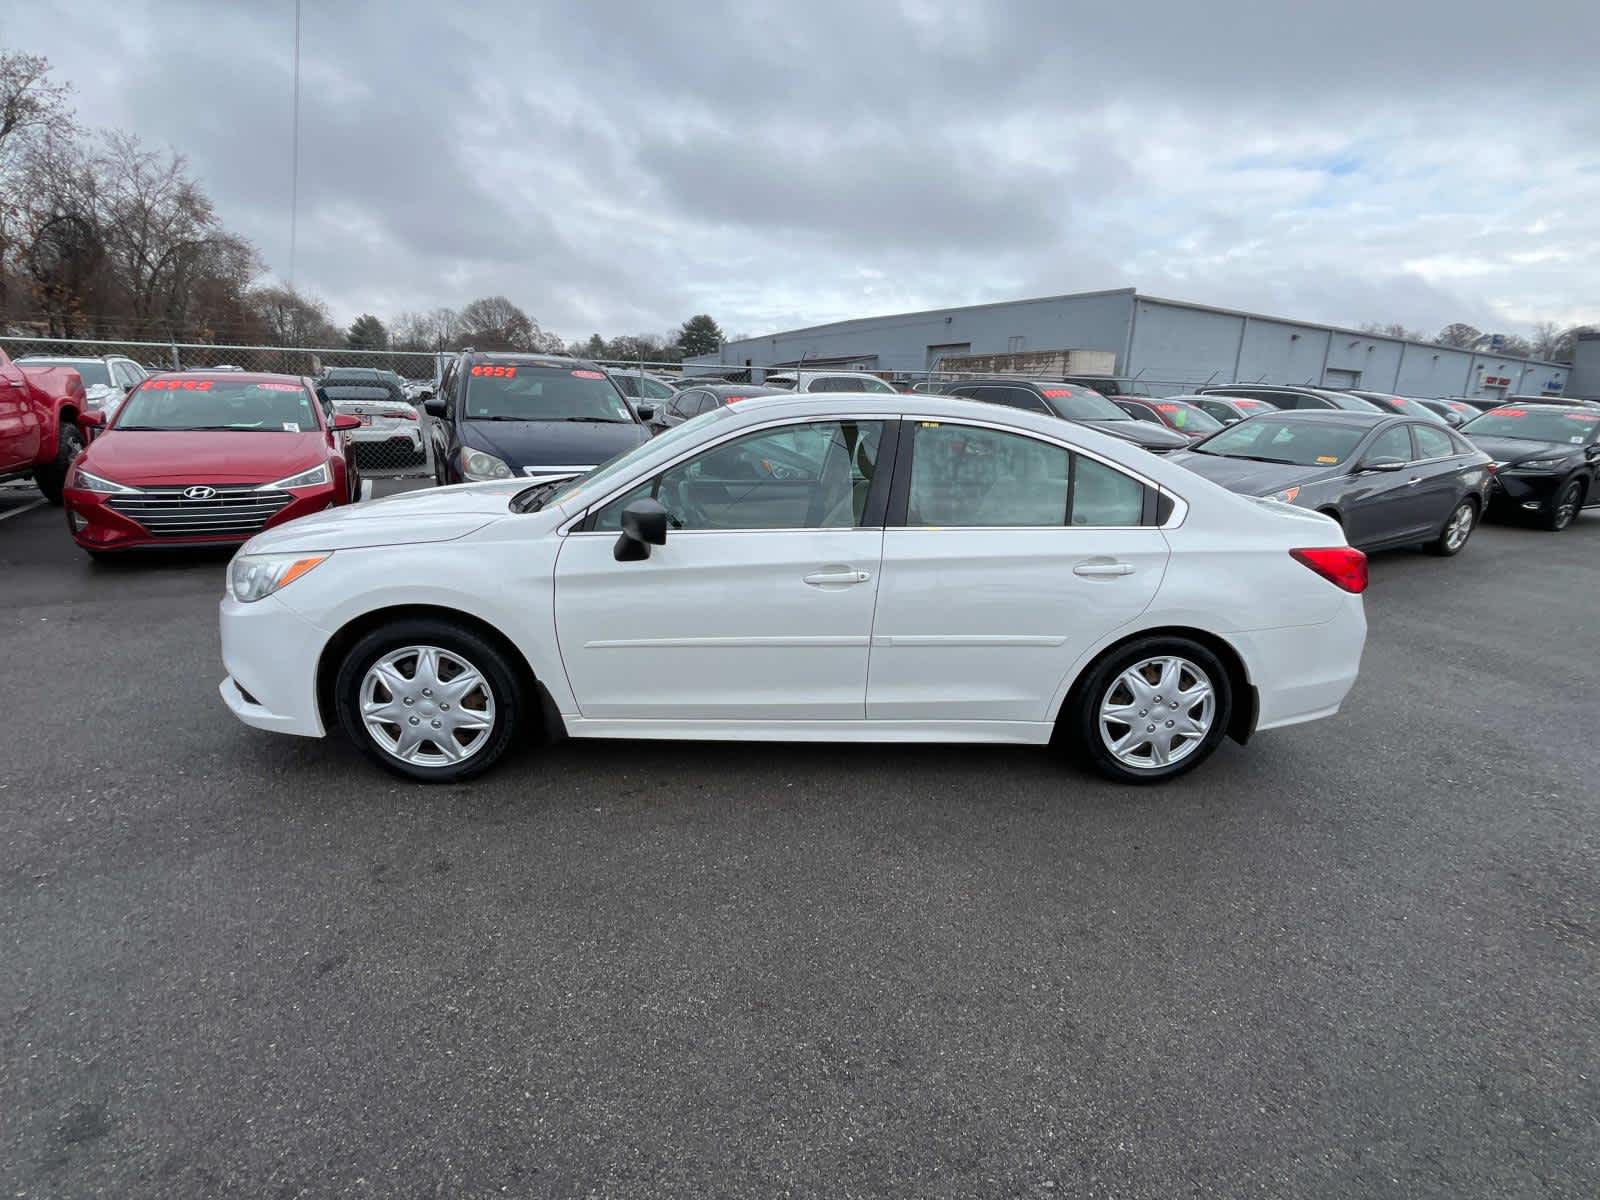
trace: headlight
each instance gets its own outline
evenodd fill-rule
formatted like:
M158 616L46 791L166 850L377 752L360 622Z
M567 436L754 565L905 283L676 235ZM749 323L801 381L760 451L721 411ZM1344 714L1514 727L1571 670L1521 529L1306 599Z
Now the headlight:
M260 486L257 490L274 490L316 486L327 484L329 480L329 472L325 462L310 469L278 481Z
M330 556L326 553L313 554L283 554L238 556L231 562L229 570L230 586L235 599L242 603L253 602L272 594L308 572Z
M469 479L482 481L511 478L513 473L508 465L502 460L486 452L469 447L462 447L459 453L458 460L462 473Z
M1283 503L1293 503L1300 492L1301 488L1298 486L1293 486L1273 494L1270 498Z
M103 494L130 493L139 491L139 489L123 485L98 476L78 468L71 486L78 489Z
M1558 468L1568 461L1567 456L1538 459L1527 460L1514 464L1511 469L1515 470L1530 469L1536 470Z

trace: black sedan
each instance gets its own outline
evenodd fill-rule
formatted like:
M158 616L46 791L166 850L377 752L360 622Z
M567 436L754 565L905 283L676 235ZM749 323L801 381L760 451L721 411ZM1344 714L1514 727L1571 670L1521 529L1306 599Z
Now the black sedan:
M785 390L749 384L720 383L684 387L662 405L648 422L653 433L658 433L712 409L750 397L783 394Z
M1461 432L1494 460L1494 483L1491 489L1491 512L1533 516L1545 529L1560 531L1572 523L1581 508L1600 504L1600 409L1564 405L1527 403L1505 406L1482 415L1462 426Z
M1442 425L1382 414L1329 411L1282 412L1252 418L1229 427L1170 459L1238 493L1269 498L1321 512L1342 524L1350 543L1365 550L1422 543L1440 555L1453 555L1462 549L1488 501L1491 458Z
M1101 394L1089 388L1059 381L1002 377L1004 378L963 380L944 389L946 395L983 401L1043 414L1090 427L1140 446L1155 453L1164 453L1189 445L1190 439L1161 425L1135 419Z

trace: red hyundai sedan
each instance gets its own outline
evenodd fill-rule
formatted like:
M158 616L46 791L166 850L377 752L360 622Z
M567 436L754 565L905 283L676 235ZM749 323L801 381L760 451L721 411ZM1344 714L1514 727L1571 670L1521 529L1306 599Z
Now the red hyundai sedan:
M240 543L264 528L360 498L360 481L342 431L359 427L359 418L326 413L309 381L297 376L229 371L174 374L153 377L131 392L112 420L76 460L65 482L64 501L69 527L78 545L94 556L137 548L214 546ZM82 421L92 432L100 423L99 413L90 413Z

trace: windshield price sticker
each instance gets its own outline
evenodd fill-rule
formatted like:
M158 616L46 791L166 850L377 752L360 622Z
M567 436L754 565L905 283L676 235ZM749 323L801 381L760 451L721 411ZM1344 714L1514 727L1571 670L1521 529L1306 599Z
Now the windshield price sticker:
M264 382L256 385L259 390L281 392L297 393L301 391L299 385L268 382Z
M206 380L159 379L147 381L144 385L143 390L198 391L211 391L214 386L214 381ZM294 387L290 390L299 390Z
M1060 398L1072 396L1072 392L1070 388L1047 388L1042 390L1042 395L1047 398Z
M475 377L515 378L517 368L514 366L480 364L472 367L470 374Z
M605 377L604 373L596 371L584 369L575 369L569 373L574 377L584 379L603 380Z
M1505 417L1519 418L1527 415L1526 410L1522 409L1499 409L1494 411L1493 415Z
M1339 461L1337 456L1329 455L1318 455L1316 461L1320 464L1335 464Z
M1596 419L1588 413L1566 413L1561 415L1566 419L1576 421L1588 421Z

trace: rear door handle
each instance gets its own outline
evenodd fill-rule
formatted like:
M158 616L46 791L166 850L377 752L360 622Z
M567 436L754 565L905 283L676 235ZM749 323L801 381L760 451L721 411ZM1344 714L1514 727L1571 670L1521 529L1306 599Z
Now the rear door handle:
M1104 577L1118 577L1132 574L1135 569L1131 564L1119 562L1088 562L1079 564L1073 568L1074 574L1083 577L1099 578Z
M867 582L871 577L869 572L855 570L827 570L810 574L802 578L804 583L812 586L849 585Z
M1421 476L1411 478L1408 482L1408 486L1414 486L1423 481Z

